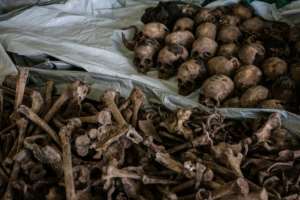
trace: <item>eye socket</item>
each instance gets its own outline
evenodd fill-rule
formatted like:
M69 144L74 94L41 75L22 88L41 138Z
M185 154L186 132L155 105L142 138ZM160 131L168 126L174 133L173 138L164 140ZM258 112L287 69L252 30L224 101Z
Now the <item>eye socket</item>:
M194 59L195 58L199 56L199 52L197 51L192 51L191 55Z
M152 64L152 60L148 58L147 57L144 61L145 64L148 65Z

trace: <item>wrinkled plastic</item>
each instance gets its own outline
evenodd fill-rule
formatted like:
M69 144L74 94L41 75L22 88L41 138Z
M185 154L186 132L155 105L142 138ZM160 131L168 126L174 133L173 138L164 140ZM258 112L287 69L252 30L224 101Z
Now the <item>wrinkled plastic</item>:
M0 41L7 51L26 56L35 58L39 56L49 55L69 64L74 65L83 69L88 72L81 72L62 70L53 70L43 69L43 65L31 69L31 76L37 84L41 84L47 79L52 79L58 82L59 89L65 86L65 81L70 81L76 79L80 79L91 84L93 91L90 95L91 98L98 99L100 94L106 89L113 87L120 91L122 95L127 96L135 85L143 89L151 102L160 102L171 109L183 106L192 107L200 105L197 103L199 91L194 92L189 97L184 97L177 95L177 82L174 78L170 80L161 80L157 79L157 71L150 72L147 76L137 73L132 63L132 58L133 54L124 48L121 41L121 33L124 32L129 37L131 33L120 29L132 24L141 25L139 19L145 8L153 4L155 1L132 1L118 0L104 1L72 0L63 5L52 5L40 7L33 7L8 20L0 22ZM291 22L293 18L283 19L281 13L288 13L284 6L281 10L276 10L274 5L270 5L263 2L253 2L252 4L258 13L268 19L283 20ZM272 112L275 110L248 109L233 109L227 108L219 110L227 117L240 119L251 118L267 113ZM300 134L300 122L299 116L285 111L280 111L283 117L283 125L294 133ZM234 0L217 1L209 5L210 7L235 2ZM48 63L49 66L54 63ZM202 109L206 109L202 105Z

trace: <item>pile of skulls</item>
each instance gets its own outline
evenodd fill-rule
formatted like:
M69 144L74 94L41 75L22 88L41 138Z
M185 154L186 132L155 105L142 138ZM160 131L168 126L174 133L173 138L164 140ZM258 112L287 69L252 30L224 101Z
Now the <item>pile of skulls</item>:
M124 45L134 52L134 64L139 72L146 73L152 69L158 70L158 78L167 79L177 75L178 91L180 95L188 95L200 87L200 96L199 101L204 104L210 106L239 107L256 107L282 109L298 112L298 97L296 93L300 79L300 26L292 27L286 23L266 20L256 15L251 7L241 4L235 4L212 9L176 2L161 3L156 7L148 8L142 18L144 25L140 32L134 25L129 28L135 28L135 37L131 40L127 40L123 34Z
M225 118L217 112L207 113L196 108L192 109L182 108L172 111L158 104L145 104L146 97L139 88L134 88L128 98L121 97L117 91L111 89L103 93L98 101L86 98L91 88L83 82L76 81L66 86L58 97L54 95L54 82L50 80L41 88L27 87L28 70L20 68L18 76L8 76L1 87L0 104L1 113L0 142L0 199L41 199L54 200L99 199L118 200L122 199L153 200L159 199L166 200L224 200L228 199L239 200L296 200L300 198L300 164L299 160L300 154L299 140L281 126L281 119L279 113L273 113L267 118L239 121Z

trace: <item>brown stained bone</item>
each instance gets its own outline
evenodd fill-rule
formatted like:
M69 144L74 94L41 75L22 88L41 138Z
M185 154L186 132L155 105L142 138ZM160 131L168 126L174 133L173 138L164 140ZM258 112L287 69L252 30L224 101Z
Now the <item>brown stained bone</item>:
M250 194L244 195L230 195L223 198L220 198L220 200L232 199L233 200L268 200L269 198L269 196L267 190L264 188L259 191L253 192L248 193Z
M22 105L17 109L17 113L18 112L22 114L27 118L33 122L39 127L43 130L48 133L51 138L58 144L60 144L60 142L58 138L57 134L48 124L35 113L29 108L27 106L23 105Z
M37 136L33 136L27 137L24 141L24 147L32 152L33 156L40 162L43 164L47 165L52 168L57 175L57 176L61 176L63 174L62 163L62 157L59 151L55 148L49 145L43 146L39 145L36 141L41 140L47 140L47 136L45 135L35 135Z
M52 104L53 99L52 98L54 87L54 82L53 80L49 80L46 82L45 91L44 97L45 101L45 111L49 109Z
M137 125L138 120L138 116L140 108L143 106L145 99L144 93L137 87L135 87L132 91L130 95L126 101L120 106L120 110L124 117L126 121L136 128L138 124Z
M72 157L70 139L72 132L77 128L81 126L81 122L78 118L74 118L69 121L67 125L61 128L59 132L59 136L61 141L63 157L63 162L64 178L66 190L66 199L69 200L76 200L77 198L75 193L75 189L73 177L72 161Z
M133 115L132 117L131 124L135 127L137 127L138 117L139 112L142 105L144 104L145 98L144 94L141 89L140 89L136 87L136 88L133 89L129 98L131 100L132 104Z
M108 125L112 124L112 122L111 113L109 111L105 110L98 112L94 115L90 116L83 116L78 118L80 119L82 123L97 124L97 123L103 125Z
M171 157L168 153L158 152L155 155L155 159L156 161L164 166L169 169L181 174L183 171L183 165L179 162L175 160L172 158Z
M281 125L281 120L280 113L274 113L270 115L270 116L263 126L253 134L256 136L258 142L266 142L271 139L272 134L271 136L273 130L280 127Z
M45 115L43 118L43 120L47 123L49 122L60 109L68 100L73 99L77 101L77 102L81 102L86 96L86 93L87 95L89 89L88 86L80 81L76 81L62 91L62 93ZM36 129L34 132L34 134L38 134L40 133L40 129Z
M171 185L176 184L179 182L177 181L165 179L161 179L160 177L151 177L147 175L143 175L142 178L142 180L143 184L148 185L154 184L157 185L155 184L162 185Z
M239 178L237 179L231 183L227 184L216 190L212 192L212 199L217 199L228 196L228 195L237 194L246 195L248 194L250 189L249 188L248 182L243 178Z
M119 127L123 127L127 125L127 123L126 121L119 110L115 102L116 96L117 96L117 92L116 91L111 89L112 90L107 90L104 94L103 93L102 100L104 103L108 108L111 112L113 116Z
M29 73L29 71L28 69L20 68L19 71L18 77L16 85L16 93L15 102L14 106L15 110L22 104L26 84Z
M159 125L165 128L171 133L172 133L184 136L185 139L190 140L193 138L193 131L189 128L185 126L185 122L189 119L192 113L191 110L187 109L178 109L175 116L169 118L164 122L163 122Z

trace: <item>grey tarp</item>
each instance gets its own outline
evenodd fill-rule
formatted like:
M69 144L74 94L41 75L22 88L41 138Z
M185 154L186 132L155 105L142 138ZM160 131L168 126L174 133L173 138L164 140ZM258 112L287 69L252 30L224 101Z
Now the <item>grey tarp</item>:
M63 4L52 5L40 7L35 6L5 21L0 22L0 41L7 51L23 55L36 57L40 55L50 55L57 58L62 61L83 68L87 73L61 70L60 71L40 69L32 69L32 77L39 83L48 78L52 78L58 81L62 87L64 81L79 78L92 84L93 91L100 92L111 87L119 89L124 95L128 95L133 86L139 86L143 88L148 96L152 100L158 100L170 108L174 108L180 106L194 106L198 105L197 98L199 90L187 97L183 97L176 95L177 90L176 81L173 79L167 81L157 79L156 72L149 73L148 76L138 74L132 64L132 53L123 48L120 37L121 35L121 28L134 24L140 25L139 19L145 8L154 3L154 1L114 0L105 1L89 0L70 0ZM280 10L276 10L275 6L260 2L253 2L252 4L256 9L259 14L269 19L283 20L282 13L287 12L284 7ZM266 111L255 109L220 109L227 117L240 118L244 118L253 117ZM283 111L284 121L286 127L300 134L300 124L298 124L299 116ZM208 6L214 6L230 2L237 2L232 0L230 1L217 1ZM284 15L285 20L291 21L295 19L295 12L290 16ZM92 93L91 98L98 98L98 94Z

